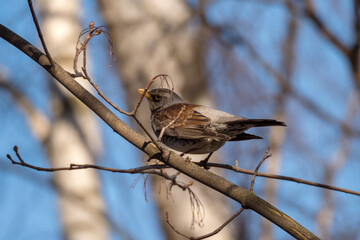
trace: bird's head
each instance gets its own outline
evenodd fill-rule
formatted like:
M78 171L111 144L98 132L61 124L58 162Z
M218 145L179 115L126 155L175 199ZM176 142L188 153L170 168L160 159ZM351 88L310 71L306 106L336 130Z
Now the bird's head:
M165 108L174 104L178 103L182 103L184 102L182 98L173 91L169 89L163 88L158 88L153 90L145 92L145 96L149 102L151 111L154 112L160 109ZM145 90L143 89L138 89L137 93L142 94L143 94Z

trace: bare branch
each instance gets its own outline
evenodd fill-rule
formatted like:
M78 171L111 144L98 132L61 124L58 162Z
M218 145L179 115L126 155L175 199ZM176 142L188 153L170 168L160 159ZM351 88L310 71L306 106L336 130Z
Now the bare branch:
M158 149L162 152L162 149L160 145L159 144L148 131L139 120L136 116L137 115L134 115L132 116L137 123L150 139L152 142L157 148Z
M245 210L244 208L241 208L233 215L223 224L212 232L209 233L198 237L192 237L191 239L195 240L199 240L203 239L208 238L218 233L231 222Z
M307 185L323 188L331 190L337 191L354 195L360 196L360 192L355 191L343 188L341 188L325 184L310 181L301 179L302 178L297 178L279 175L274 174L270 174L258 172L256 176L281 180L294 182ZM227 164L213 163L208 163L209 168L210 167L214 167L226 169L245 174L250 175L254 175L254 171L249 170L240 168L236 166L232 166Z
M41 41L42 45L52 67L54 65L53 60L47 48L44 38L42 34L41 29L38 22L36 14L33 8L32 1L33 0L28 0L28 3L32 16L34 22L37 30L38 35Z
M165 130L175 123L181 115L185 108L185 105L183 105L177 116L171 121L170 120L169 124L162 128L160 134L158 138L158 142L161 142L161 140L163 136L163 135L165 132Z
M169 217L168 212L165 213L166 221L168 224L172 229L174 231L178 234L184 237L184 238L191 239L191 237L189 237L177 230L171 223Z
M157 78L165 79L167 83L166 77L169 75L163 74L157 75L149 81L134 110L130 112L127 112L119 108L118 106L105 96L105 95L100 89L92 80L90 76L87 72L86 63L86 51L87 45L92 38L102 33L104 33L108 40L111 47L112 45L109 36L109 34L100 27L95 27L94 22L91 22L88 29L83 30L80 34L78 40L77 45L81 46L76 48L76 52L74 60L74 68L75 74L70 76L81 76L87 80L90 83L100 96L104 100L117 111L125 115L133 117L134 119L160 151L162 149L152 136L146 129L136 116L136 113L146 93L151 86ZM83 53L83 60L82 73L78 72L77 67L78 58L81 53ZM83 43L80 42L80 38L87 33L88 33Z
M81 76L89 81L89 82L94 88L101 97L117 111L128 116L132 116L136 115L136 113L146 93L151 86L155 81L158 78L168 83L167 78L170 77L166 74L159 74L154 77L149 81L134 110L130 112L123 111L115 104L107 98L99 88L91 79L87 72L86 61L86 52L87 46L91 39L96 36L102 34L103 32L108 40L110 47L110 53L112 56L112 43L110 39L108 31L103 30L101 26L96 28L93 21L91 21L88 29L82 30L78 38L75 57L74 58L74 63L73 67L75 72L74 76ZM82 70L84 74L80 73L77 69L77 65L78 59L81 53L83 53L83 63ZM87 36L82 44L80 40L82 36L87 33ZM80 45L80 47L77 46Z
M89 168L107 171L111 172L126 173L135 174L139 173L144 174L155 174L159 175L158 173L154 173L153 169L154 170L166 168L167 166L163 164L161 165L158 164L154 165L143 166L135 168L127 169L121 169L105 167L97 165L89 164L78 164L74 163L72 164L68 167L52 168L44 167L39 167L28 163L24 161L20 154L17 146L13 146L15 147L13 149L19 161L15 161L11 156L10 154L7 154L7 158L11 161L12 164L19 165L39 171L51 172L62 171L67 171L85 169L89 169ZM169 177L165 177L169 180L173 179Z
M73 65L74 71L76 76L81 76L85 78L77 69L77 66L78 58L82 52L84 56L83 59L83 66L86 70L86 51L87 45L91 39L92 38L103 33L107 39L110 47L110 56L111 56L110 60L110 64L111 66L112 58L112 43L110 39L109 34L108 32L102 29L102 26L96 27L93 21L91 21L89 25L89 28L82 30L78 38L78 40L76 44L76 53L74 59ZM87 33L87 35L83 43L80 42L82 36ZM80 45L80 47L77 46Z
M204 225L203 221L205 217L205 209L201 201L200 200L190 188L188 187L187 189L189 194L191 207L192 213L192 221L191 228L195 228L194 227L195 222L198 226L203 227Z
M188 239L193 240L199 240L208 238L217 234L218 233L231 222L246 209L242 208L241 208L233 215L219 227L213 231L207 234L201 236L195 237L191 237L187 236L179 231L171 224L170 219L167 212L166 213L166 221L173 231L182 236Z
M170 168L170 166L163 164L158 164L145 166L129 169L124 169L110 168L96 165L88 164L72 164L68 167L56 168L50 168L40 167L29 164L25 162L23 163L14 161L8 153L7 158L13 163L11 164L19 165L33 169L39 171L53 172L58 171L65 171L74 170L87 169L91 168L105 171L114 172L135 174L138 173L145 173L143 174L154 173L147 171L156 170ZM297 178L279 175L257 172L256 176L275 179L294 182L307 185L318 187L350 194L360 196L360 192L355 191L343 188L341 188L325 184L310 181ZM214 167L231 170L235 172L241 173L249 175L253 175L256 173L253 171L239 168L239 167L226 164L212 163L208 163L209 166ZM16 153L18 150L15 151L16 146L15 145L14 150ZM172 180L169 176L168 180ZM200 162L196 164L201 164Z
M173 89L173 80L166 74L158 74L149 81L147 85L144 89L144 92L142 93L140 98L135 108L132 112L129 113L129 115L136 115L138 108L139 108L142 101L145 95L153 83L158 79L160 79L161 84L163 84L163 82L166 82L167 86L170 87L168 82L170 81L168 80L169 78L172 84L172 91Z
M262 158L258 164L253 174L253 176L251 182L250 191L253 191L254 183L255 183L255 179L257 175L259 169L262 164L267 158L271 157L271 154L269 154L270 148L268 147L265 152Z

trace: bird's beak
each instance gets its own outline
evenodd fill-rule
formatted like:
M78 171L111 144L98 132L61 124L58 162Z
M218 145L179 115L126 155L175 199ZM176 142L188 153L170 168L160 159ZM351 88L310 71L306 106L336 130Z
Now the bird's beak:
M147 92L145 93L145 97L151 100L152 99L151 95ZM144 94L145 89L144 91L144 89L139 89L136 91L140 94Z

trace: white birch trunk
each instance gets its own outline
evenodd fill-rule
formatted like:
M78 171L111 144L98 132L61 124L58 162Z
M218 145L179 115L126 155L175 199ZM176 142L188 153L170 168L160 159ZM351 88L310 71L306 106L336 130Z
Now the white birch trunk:
M99 127L93 115L85 106L73 97L61 85L54 85L51 97L52 109L54 119L47 144L47 149L52 167L61 167L68 166L72 163L87 164L94 164L94 157L101 149L101 145ZM75 240L108 239L108 226L104 216L105 207L100 190L99 178L96 171L91 170L83 171L54 172L54 180L58 193L59 208L65 239ZM81 30L79 23L80 2L71 0L44 0L39 2L42 19L42 28L46 43L53 59L68 71L73 72L72 67L77 37Z

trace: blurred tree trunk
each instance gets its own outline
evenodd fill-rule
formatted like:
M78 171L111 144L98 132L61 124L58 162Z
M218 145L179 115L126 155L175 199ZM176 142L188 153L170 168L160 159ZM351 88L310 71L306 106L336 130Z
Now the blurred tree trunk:
M101 149L101 138L98 125L92 113L79 101L69 94L64 88L53 81L49 81L52 89L51 96L53 122L46 144L48 154L52 167L59 167L68 166L72 163L87 164L94 164L94 159ZM58 192L60 213L65 239L107 239L108 227L104 215L105 208L100 190L99 178L96 171L91 170L71 172L54 172L54 181ZM73 61L77 36L80 32L79 19L80 1L64 0L49 1L45 0L39 3L42 19L42 28L48 48L54 60L68 71L72 72Z
M173 0L163 1L145 0L141 1L123 0L99 0L104 19L109 29L114 46L114 52L117 59L118 69L127 97L129 109L133 108L140 98L136 91L139 88L144 88L150 79L160 73L167 73L171 78L175 86L175 90L187 100L201 104L212 105L212 100L210 96L205 70L204 55L206 51L204 41L206 33L204 29L191 20L191 10L185 1ZM171 197L167 198L161 178L153 177L153 184L154 193L160 213L159 215L162 222L168 239L183 239L171 229L165 221L165 212L169 212L170 219L177 229L183 233L193 236L209 232L220 226L230 215L225 199L213 191L205 188L196 183L192 188L204 205L206 213L203 229L195 226L195 230L190 231L192 215L189 197L187 193L174 187L171 191ZM145 102L139 112L139 118L150 130L150 114ZM228 227L216 235L216 239L231 239L231 227ZM192 180L184 176L179 176L178 180L186 183ZM203 159L204 157L191 156L192 160ZM210 161L216 161L214 156Z

